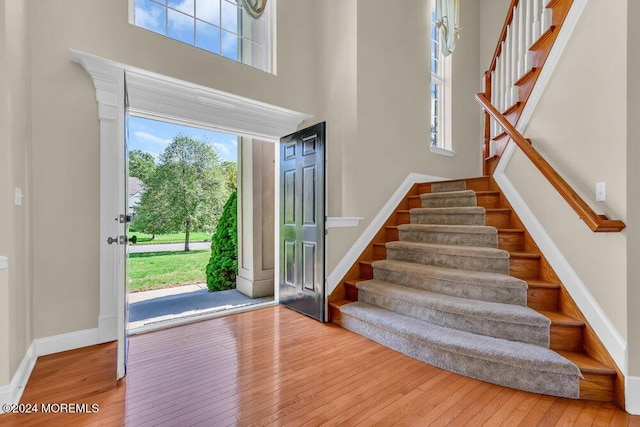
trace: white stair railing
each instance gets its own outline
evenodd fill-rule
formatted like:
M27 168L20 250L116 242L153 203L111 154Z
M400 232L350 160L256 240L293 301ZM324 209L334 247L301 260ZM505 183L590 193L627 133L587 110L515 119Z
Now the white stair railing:
M552 22L552 11L543 4L546 0L512 0L503 31L486 78L490 79L490 88L491 102L499 111L504 112L516 104L519 98L518 87L515 83L532 69L534 56L530 48L550 27ZM489 136L491 140L505 131L494 118L489 118ZM495 143L491 142L489 154L492 157L495 153Z

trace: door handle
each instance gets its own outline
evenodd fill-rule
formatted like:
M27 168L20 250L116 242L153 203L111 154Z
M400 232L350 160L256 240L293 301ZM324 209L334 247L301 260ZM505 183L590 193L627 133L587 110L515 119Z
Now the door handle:
M111 237L111 236L107 238L107 243L110 245L115 243L116 244L123 244L123 245L127 243L127 238L126 234L121 236ZM137 237L135 236L128 240L132 242L132 243L136 243L137 241Z
M128 240L130 243L135 244L137 243L137 236L135 235L128 239Z

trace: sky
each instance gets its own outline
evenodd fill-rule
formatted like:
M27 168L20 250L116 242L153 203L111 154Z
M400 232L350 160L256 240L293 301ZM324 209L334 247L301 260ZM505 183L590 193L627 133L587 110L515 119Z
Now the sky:
M157 161L159 156L176 135L183 134L212 144L216 150L222 161L228 161L237 162L237 136L230 134L183 126L170 123L146 119L129 115L128 124L128 150L141 150L152 154Z

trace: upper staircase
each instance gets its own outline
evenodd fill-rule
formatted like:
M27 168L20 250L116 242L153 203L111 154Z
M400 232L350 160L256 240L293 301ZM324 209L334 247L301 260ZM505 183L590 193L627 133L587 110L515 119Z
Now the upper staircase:
M441 183L416 184L330 297L330 315L332 321L403 353L436 366L471 377L517 389L559 396L622 403L622 377L586 322L493 180L489 176Z

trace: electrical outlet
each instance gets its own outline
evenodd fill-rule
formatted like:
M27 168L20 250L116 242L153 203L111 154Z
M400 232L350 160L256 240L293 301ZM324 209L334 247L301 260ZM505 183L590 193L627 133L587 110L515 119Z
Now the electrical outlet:
M596 183L596 201L605 201L606 199L606 182L600 182Z

